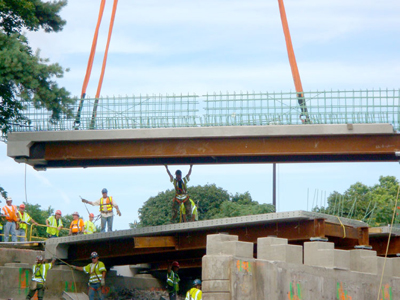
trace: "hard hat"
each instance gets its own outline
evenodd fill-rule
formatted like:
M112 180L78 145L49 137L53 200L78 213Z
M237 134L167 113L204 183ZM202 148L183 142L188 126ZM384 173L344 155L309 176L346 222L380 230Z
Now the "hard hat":
M89 217L94 217L94 215L95 214L91 213L90 212Z
M43 261L43 256L42 255L38 255L36 258L37 261Z
M57 216L57 214L62 215L61 211L59 210L58 209L55 213Z
M193 281L193 285L201 285L201 280L200 279L196 279Z
M79 213L77 212L75 212L71 215L77 215L79 218Z
M103 188L101 192L104 193L108 193L107 189L105 188Z
M182 171L180 170L176 170L175 174L178 175L182 175Z
M176 261L172 262L172 265L170 266L174 267L178 267L179 268L180 267L178 262Z
M91 258L95 258L99 256L97 252L92 252L91 254Z
M11 197L7 197L6 199L7 203L8 201L12 201L12 198Z
M25 208L25 206L26 205L22 204L18 207L23 208Z

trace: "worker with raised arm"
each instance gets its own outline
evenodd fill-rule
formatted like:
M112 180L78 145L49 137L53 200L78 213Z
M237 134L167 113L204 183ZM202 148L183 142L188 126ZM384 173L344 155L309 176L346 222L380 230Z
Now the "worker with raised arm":
M189 201L189 196L187 193L187 182L189 182L192 169L193 165L191 165L188 174L182 179L182 171L178 170L175 172L176 178L173 177L169 170L167 165L165 165L166 170L170 178L170 180L173 184L175 189L175 196L172 203L172 222L176 219L178 211L180 208L181 204L183 204L185 209L180 211L182 211L183 222L187 222L188 219L191 220L190 216L192 211L191 205L191 201Z
M175 300L177 299L177 295L179 291L179 285L180 279L178 273L180 267L179 262L175 261L171 263L173 264L168 265L167 276L167 288L170 300Z
M59 235L59 233L63 226L63 223L61 219L62 214L60 210L56 210L55 214L54 216L50 216L47 220L46 218L46 225L48 226L46 231L48 235L48 238L57 238Z
M99 256L97 252L91 252L91 260L92 262L84 267L80 267L71 265L71 269L72 268L76 270L85 272L85 273L90 275L89 280L89 288L88 295L90 300L95 300L96 293L101 300L105 299L100 287L105 287L105 282L106 270L105 266L103 262L99 261Z
M18 215L20 220L19 229L18 231L17 229L17 235L18 241L26 241L26 235L27 225L29 225L29 222L33 223L34 225L38 225L38 223L26 212L25 211L25 206L26 205L22 204L19 206Z
M44 296L45 290L45 284L48 272L53 266L55 262L56 258L53 258L51 262L49 263L45 263L45 261L42 255L38 255L36 259L36 264L33 265L32 270L32 277L31 282L29 286L29 292L27 296L26 295L26 300L30 300L35 294L37 290L37 296L39 300L42 300Z
M103 197L98 200L94 202L89 201L85 199L82 199L82 202L87 203L94 206L100 206L101 218L101 232L105 232L106 224L108 225L108 232L112 232L113 220L113 208L115 208L117 212L118 215L121 216L121 213L118 206L114 200L111 196L108 196L108 192L106 188L103 188L101 192L102 192Z

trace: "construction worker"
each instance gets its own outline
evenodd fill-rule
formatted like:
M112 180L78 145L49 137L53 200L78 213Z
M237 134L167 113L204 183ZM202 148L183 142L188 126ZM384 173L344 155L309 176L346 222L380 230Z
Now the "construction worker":
M1 222L3 221L0 220L0 242L4 241L3 240L3 224Z
M6 200L6 204L7 205L2 208L2 212L4 215L6 219L5 227L4 232L4 241L7 242L9 241L9 234L11 234L11 241L16 243L17 239L17 235L16 237L17 229L17 223L19 219L17 211L17 207L14 205L12 205L12 198L7 196Z
M19 228L17 232L17 237L18 241L26 241L26 237L27 223L28 225L31 220L34 225L38 225L38 223L34 220L32 218L26 211L25 213L25 205L23 204L22 203L19 207L18 214L20 221Z
M180 279L178 274L176 273L178 272L180 267L178 262L174 261L171 265L168 265L167 278L167 288L169 295L170 300L176 300L177 298L177 294L179 291L179 283Z
M36 257L36 264L33 265L32 272L32 277L31 282L29 286L29 292L27 296L26 297L27 300L29 300L34 296L36 291L37 291L37 296L39 300L43 299L44 294L45 290L45 283L48 272L53 266L55 262L55 258L54 257L50 263L45 263L44 259L42 255L40 255Z
M88 294L90 300L94 300L96 293L101 300L105 298L100 288L105 286L106 269L103 262L99 261L99 256L97 252L92 252L91 257L92 263L91 263L84 267L80 267L71 265L72 268L76 270L82 271L90 275L89 280L89 289Z
M75 212L71 215L73 215L73 220L70 225L69 231L69 235L74 235L83 234L84 228L84 224L83 220L79 218L79 213L77 212Z
M60 210L57 210L54 216L50 216L47 220L46 218L46 225L48 226L46 231L48 235L48 238L57 238L61 229L63 226L63 224L61 218L62 214Z
M198 210L196 205L193 200L189 198L189 200L191 204L191 221L198 221ZM183 215L187 214L186 213L186 209L184 203L181 203L180 208L180 213Z
M108 196L108 192L106 188L103 188L101 192L102 192L103 197L98 200L94 202L89 201L85 199L82 199L82 202L90 204L94 206L100 206L101 218L101 232L105 232L106 224L108 225L108 232L112 232L113 218L113 208L115 207L116 210L118 215L121 216L121 213L118 206L114 200L111 196Z
M91 212L89 215L89 220L85 221L84 224L84 234L92 234L96 232L96 227L93 222L94 216L93 212L92 214Z
M190 220L191 207L191 203L189 200L189 196L187 193L187 182L189 182L193 164L191 165L188 173L183 179L181 170L177 170L175 173L176 177L174 179L169 170L167 165L165 165L166 170L169 176L170 176L170 180L173 184L175 189L175 196L172 203L172 221L176 220L178 210L183 202L185 209L185 214L182 214L183 220L185 222L187 222L187 214Z
M193 288L192 288L187 292L185 300L201 300L202 298L201 284L201 280L199 279L195 279L193 282Z

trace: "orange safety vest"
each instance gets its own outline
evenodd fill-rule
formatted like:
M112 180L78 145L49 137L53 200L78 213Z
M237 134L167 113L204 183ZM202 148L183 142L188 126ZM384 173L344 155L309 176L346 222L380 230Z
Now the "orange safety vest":
M106 200L105 204L103 204L104 198L101 198L100 201L100 212L104 212L103 207L104 206L106 206L106 210L108 211L112 211L113 207L112 201L112 197L110 196L106 198Z
M18 221L17 212L17 207L14 205L11 206L12 209L9 208L11 207L5 206L3 208L4 213L6 216L6 220L10 222L14 222Z
M73 220L71 223L70 228L72 233L75 233L82 232L84 227L84 223L82 219L77 219L79 220Z

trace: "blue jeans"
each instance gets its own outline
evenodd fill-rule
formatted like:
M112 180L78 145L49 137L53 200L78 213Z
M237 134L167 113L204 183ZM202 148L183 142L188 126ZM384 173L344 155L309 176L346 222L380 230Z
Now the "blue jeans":
M101 217L101 232L106 232L105 227L106 229L106 223L108 223L108 232L111 232L112 230L113 220L113 216L109 216L111 217Z
M97 293L99 299L102 300L104 299L104 296L101 291L101 283L99 282L97 283L89 283L89 288L88 295L90 300L94 300Z
M11 222L7 221L5 225L4 234L4 241L7 242L8 242L9 238L9 234L11 234L11 242L17 242L16 229L16 224L15 222Z
M20 229L18 230L17 231L17 235L18 237L17 236L18 241L26 241L26 233L25 229Z

